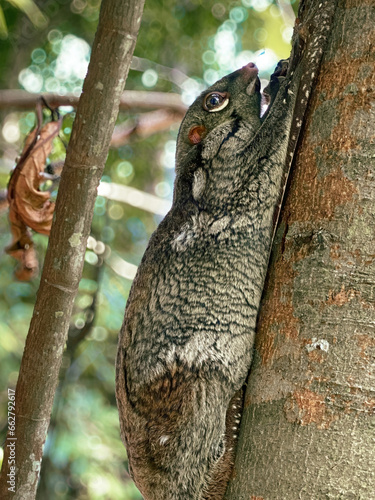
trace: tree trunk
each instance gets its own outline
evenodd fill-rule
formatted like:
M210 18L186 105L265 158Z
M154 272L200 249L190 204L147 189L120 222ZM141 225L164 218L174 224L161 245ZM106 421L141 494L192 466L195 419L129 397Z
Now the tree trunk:
M375 83L374 60L375 3L371 0L339 0L319 78L314 91L274 244L268 276L259 317L255 356L248 383L234 475L226 497L231 500L358 499L375 498L375 229L375 125L374 102Z
M131 0L102 0L99 24L93 47L90 65L79 104L60 184L56 206L56 210L37 299L27 339L16 390L15 409L15 430L10 425L5 445L0 491L0 499L31 500L35 498L42 455L42 450L46 435L73 304L81 276L87 240L89 234L97 188L101 177L118 111L119 103L130 64L140 24L144 2Z

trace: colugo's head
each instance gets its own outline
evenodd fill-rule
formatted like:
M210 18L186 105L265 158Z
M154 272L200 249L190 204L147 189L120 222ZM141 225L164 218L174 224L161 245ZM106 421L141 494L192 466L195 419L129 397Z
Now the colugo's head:
M260 85L257 68L254 63L249 63L240 69L226 76L211 86L198 97L189 108L181 124L178 138L176 163L178 168L181 159L193 148L204 141L207 136L215 129L225 123L232 121L243 121L257 129L260 124L260 108L261 104Z

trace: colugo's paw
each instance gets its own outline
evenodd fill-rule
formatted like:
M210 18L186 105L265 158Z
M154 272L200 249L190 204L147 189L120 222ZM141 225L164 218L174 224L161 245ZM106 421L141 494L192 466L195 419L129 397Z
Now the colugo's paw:
M279 89L281 84L284 80L287 74L288 67L289 63L289 59L284 59L279 61L273 73L270 78L269 84L265 88L263 92L263 99L264 103L270 107L274 101Z

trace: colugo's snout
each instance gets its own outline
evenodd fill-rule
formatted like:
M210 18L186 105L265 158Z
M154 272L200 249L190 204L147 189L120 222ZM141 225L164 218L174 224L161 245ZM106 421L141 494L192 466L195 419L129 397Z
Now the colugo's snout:
M259 71L257 67L253 62L249 62L248 64L242 67L239 71L242 76L244 80L250 82L246 88L246 92L249 96L257 92L260 92L260 81L258 77L258 73Z

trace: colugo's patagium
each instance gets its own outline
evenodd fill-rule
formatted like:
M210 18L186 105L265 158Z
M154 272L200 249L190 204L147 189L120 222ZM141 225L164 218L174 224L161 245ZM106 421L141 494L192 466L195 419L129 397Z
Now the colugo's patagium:
M261 119L261 100L258 69L250 63L220 80L201 94L188 110L179 130L176 159L176 178L172 208L151 238L135 278L127 304L124 323L120 334L117 363L117 395L122 437L127 449L131 475L146 500L211 500L223 498L232 467L241 406L238 400L250 366L257 314L266 272L273 227L273 216L280 194L293 102L286 78L273 78L280 88L269 112Z

